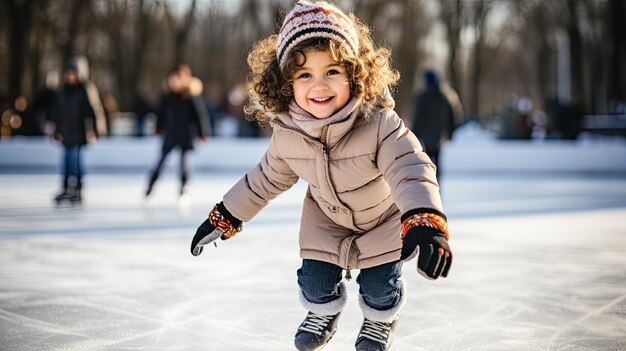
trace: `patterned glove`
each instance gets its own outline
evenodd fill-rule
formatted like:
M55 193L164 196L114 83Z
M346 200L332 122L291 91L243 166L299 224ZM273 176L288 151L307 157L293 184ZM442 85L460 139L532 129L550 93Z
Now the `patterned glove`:
M242 230L242 221L234 217L225 207L221 201L220 203L215 206L209 214L207 219L198 227L197 231L192 240L191 247L191 254L197 256L201 254L203 250L203 246L211 243L220 238L223 240L229 239Z
M452 263L452 254L448 242L448 230L446 216L437 211L428 209L420 209L407 212L402 217L402 241L401 260L408 261L418 255L417 265L417 269L419 273L428 279L436 279L440 276L447 277Z

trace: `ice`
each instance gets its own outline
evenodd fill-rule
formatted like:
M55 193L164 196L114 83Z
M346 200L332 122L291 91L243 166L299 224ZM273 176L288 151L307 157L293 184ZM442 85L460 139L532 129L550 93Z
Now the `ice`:
M177 207L178 184L174 174L166 174L156 187L153 199L145 205L142 198L146 173L94 171L88 174L83 208L54 208L51 200L60 181L56 173L28 174L3 170L0 181L0 350L291 350L294 332L306 313L299 303L295 272L300 264L297 247L300 209L306 185L299 183L272 203L235 238L207 247L199 258L189 254L189 243L198 225L222 195L244 171L193 172L189 207ZM444 202L450 222L454 260L450 278L430 282L416 273L415 261L403 265L408 291L407 304L400 318L393 350L626 350L626 176L594 174L476 174L450 173L442 183ZM362 320L357 301L358 287L354 280L348 282L349 300L333 340L325 350L348 350L352 348Z

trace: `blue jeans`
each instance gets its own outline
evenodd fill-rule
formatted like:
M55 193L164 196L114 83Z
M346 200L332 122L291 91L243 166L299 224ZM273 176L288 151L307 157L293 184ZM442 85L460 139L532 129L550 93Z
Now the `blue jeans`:
M64 165L64 169L63 188L66 189L69 187L69 181L70 177L74 177L76 181L75 187L80 188L82 184L82 180L84 172L83 171L81 159L81 146L79 145L77 146L64 146L64 157L63 161Z
M399 279L401 275L402 261L393 262L361 270L356 280L360 287L359 292L368 306L377 310L386 310L394 307L400 302L401 290ZM336 265L321 261L304 259L301 268L297 271L298 283L305 298L310 302L318 304L327 303L339 298L339 292L338 285L342 278L343 269Z

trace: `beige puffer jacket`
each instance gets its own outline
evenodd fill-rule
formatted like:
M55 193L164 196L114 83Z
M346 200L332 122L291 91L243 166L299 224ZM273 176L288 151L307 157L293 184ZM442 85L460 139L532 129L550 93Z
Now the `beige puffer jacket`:
M369 113L370 118L363 118L363 109L357 109L347 120L324 127L320 141L280 120L288 117L275 118L272 122L273 133L266 153L259 164L242 178L224 197L224 205L235 217L248 222L274 198L291 187L301 178L310 184L304 201L300 233L300 254L302 258L325 261L347 269L368 268L400 259L400 215L414 208L430 208L443 212L433 164L421 148L419 141L393 110L380 109Z

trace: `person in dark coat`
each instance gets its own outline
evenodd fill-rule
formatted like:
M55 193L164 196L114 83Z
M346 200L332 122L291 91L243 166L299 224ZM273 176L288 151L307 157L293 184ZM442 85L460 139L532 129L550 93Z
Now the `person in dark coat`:
M174 148L179 148L181 152L180 163L180 196L183 197L186 193L186 187L189 176L189 172L187 160L187 153L194 148L194 139L198 138L202 141L206 141L208 117L200 99L200 95L202 91L202 85L200 81L193 77L187 65L180 65L169 72L167 80L168 91L162 98L157 113L157 133L162 135L163 141L160 159L151 173L145 195L149 197L160 174L167 156Z
M35 119L40 126L41 131L46 135L50 135L51 131L50 129L53 124L54 126L54 111L58 97L59 91L60 79L58 71L49 71L46 75L45 85L37 91L33 100L33 107Z
M83 187L83 169L81 153L84 145L98 137L98 130L94 110L84 83L79 80L78 71L79 67L72 61L65 67L64 76L64 84L57 97L53 112L53 118L54 126L53 137L63 145L62 192L55 197L57 204L64 200L68 200L73 203L82 201L81 191Z
M424 76L426 86L424 90L415 98L412 130L420 140L427 154L431 159L437 168L437 178L441 178L441 166L439 161L440 149L445 142L450 139L454 130L458 125L462 117L463 112L458 96L451 87L441 82L438 73L434 70L430 69L425 71Z

